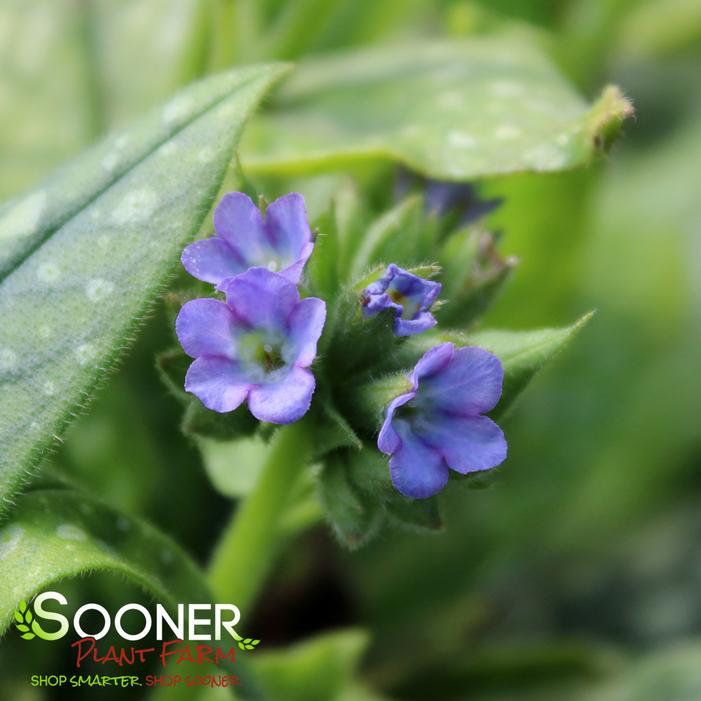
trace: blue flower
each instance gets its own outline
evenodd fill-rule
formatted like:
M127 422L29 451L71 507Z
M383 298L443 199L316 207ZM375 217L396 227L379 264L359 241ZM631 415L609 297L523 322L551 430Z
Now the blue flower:
M498 465L507 457L507 443L501 430L490 418L480 415L496 407L502 391L503 367L495 355L477 347L456 348L452 343L444 343L429 350L418 362L410 376L411 390L394 399L388 406L377 443L379 450L390 456L390 471L392 482L398 491L411 498L427 498L442 490L447 483L450 469L462 474L489 469Z
M317 343L325 323L326 306L322 300L314 297L301 299L296 286L283 276L263 268L253 268L227 281L223 286L227 302L211 299L198 299L185 303L176 319L176 333L184 351L194 359L186 375L185 389L198 397L207 408L220 413L232 412L246 400L252 414L261 421L279 424L291 423L301 418L309 409L315 386L315 379L309 368L315 358Z
M386 309L395 309L394 333L398 336L407 336L420 333L435 326L436 320L429 310L435 301L441 289L441 284L417 276L391 263L387 268L383 277L372 283L364 290L361 301L364 315L368 317L373 316Z
M307 218L303 197L297 193L290 193L272 202L267 208L264 220L259 209L248 196L239 192L232 192L223 196L214 213L215 236L195 242L184 249L181 259L183 266L194 277L218 286L224 281L253 267L264 267L271 271L278 272L294 283L298 283L305 265L312 252L314 246L312 234Z

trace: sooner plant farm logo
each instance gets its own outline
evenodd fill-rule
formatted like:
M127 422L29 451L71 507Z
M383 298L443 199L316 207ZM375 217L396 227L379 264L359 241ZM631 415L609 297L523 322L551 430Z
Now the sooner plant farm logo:
M38 639L56 641L71 635L77 638L69 645L75 652L75 666L78 671L85 662L135 670L152 659L159 661L162 668L184 664L224 666L229 670L234 662L237 650L252 651L261 643L259 639L240 636L235 627L240 621L240 611L235 605L226 603L178 603L172 613L158 602L152 610L134 602L121 606L113 615L102 605L95 603L82 604L71 617L64 614L69 602L61 592L49 591L38 595L30 602L21 599L14 614L15 627L24 640ZM229 686L240 684L236 675L205 676L188 674L156 675L123 675L117 676L75 674L71 675L31 675L32 686L82 686L167 686L188 685ZM122 646L114 645L104 646L98 642L113 631L126 643ZM151 647L135 644L147 637L159 643Z
M171 617L161 603L156 605L155 616L156 638L161 641L166 626L177 639L204 640L221 640L223 630L237 642L240 650L254 650L261 640L239 636L234 627L240 620L240 611L234 604L187 604L178 604L176 620ZM68 618L63 614L46 610L43 603L53 600L64 606L68 604L66 597L58 592L50 591L37 595L30 606L25 599L20 601L14 615L16 627L22 638L28 640L38 637L45 640L58 640L68 634L70 627ZM118 609L114 619L115 629L122 638L131 641L141 640L153 630L153 617L146 607L136 603L129 603ZM108 634L112 626L112 618L105 607L95 603L87 603L78 609L73 618L73 629L80 637L98 640ZM83 615L91 611L97 612L103 619L104 623L100 631L86 632L81 623ZM131 611L138 612L143 618L143 627L136 633L125 631L122 618ZM39 624L39 619L58 623L58 629L49 633ZM196 630L212 624L216 636ZM214 619L198 616L198 612L205 612L214 609ZM231 618L224 617L227 612L231 614ZM187 609L187 620L183 617Z

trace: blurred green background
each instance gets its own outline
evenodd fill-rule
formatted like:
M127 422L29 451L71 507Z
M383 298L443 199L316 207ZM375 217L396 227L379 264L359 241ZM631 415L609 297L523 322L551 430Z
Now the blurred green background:
M192 79L230 65L305 56L426 36L468 37L523 25L582 94L592 100L606 82L616 82L634 102L637 116L607 159L581 171L496 178L480 183L481 193L505 198L487 224L504 231L503 252L519 257L520 266L484 322L489 327L524 328L567 324L591 308L598 314L572 345L531 387L505 426L511 454L495 485L451 495L444 533L437 535L386 533L358 553L345 553L322 524L289 544L250 619L250 628L270 645L285 645L342 625L368 629L370 640L357 674L379 694L396 699L690 701L701 698L701 378L697 368L701 345L701 4L693 0L494 0L489 2L398 0L262 0L258 2L169 0L2 0L0 7L0 198L14 196L102 135L127 124ZM138 343L52 461L55 470L102 495L110 504L151 520L184 545L198 562L206 562L231 505L210 486L196 450L179 434L180 411L155 376L153 355L171 343L164 313L157 311L143 330ZM43 698L25 682L36 665L8 635L0 647L1 686L11 698ZM97 576L73 584L81 596L125 598L123 586ZM323 177L294 183L313 202L328 190ZM42 661L59 669L65 660Z

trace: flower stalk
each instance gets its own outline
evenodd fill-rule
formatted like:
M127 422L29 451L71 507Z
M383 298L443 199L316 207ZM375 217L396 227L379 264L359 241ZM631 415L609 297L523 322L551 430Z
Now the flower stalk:
M290 494L310 458L312 446L311 432L304 420L281 428L276 433L261 474L252 492L235 511L218 544L209 568L209 582L216 600L235 602L240 609L245 611L251 606L270 569L285 532L283 518L289 504Z

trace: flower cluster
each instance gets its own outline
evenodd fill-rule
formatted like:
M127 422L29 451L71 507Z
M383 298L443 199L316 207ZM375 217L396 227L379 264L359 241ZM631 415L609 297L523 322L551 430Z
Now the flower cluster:
M176 333L185 352L194 359L186 375L185 389L198 397L207 408L222 413L233 411L246 401L252 414L261 421L279 424L291 423L301 418L309 409L316 381L309 369L315 358L317 343L324 327L326 308L323 300L312 297L301 299L296 285L313 244L302 197L293 193L270 204L264 220L252 201L242 193L228 193L215 209L214 219L217 236L187 246L183 254L183 265L193 276L216 285L225 296L225 301L212 298L192 300L183 306L176 320Z
M269 204L264 215L243 192L224 195L214 212L215 235L186 247L181 258L190 275L214 285L223 298L195 299L184 304L176 320L176 333L185 352L193 359L185 379L185 389L199 398L206 408L222 414L233 411L246 402L252 415L264 423L285 424L299 420L309 410L316 381L310 369L317 356L317 346L326 322L326 303L316 296L301 296L298 288L315 290L304 270L315 246L307 217L302 196L293 192ZM478 347L457 348L451 343L438 343L424 353L403 383L407 391L394 390L383 402L383 421L375 445L389 457L389 473L395 489L407 498L420 499L434 495L447 485L450 469L461 474L490 469L506 459L507 445L501 429L484 414L494 409L502 394L503 367L496 356ZM379 276L354 294L339 295L334 304L331 350L321 362L326 386L322 420L329 401L347 409L341 394L365 388L366 378L396 369L411 355L415 336L436 327L436 302L443 284L420 276L421 269L404 269L391 262ZM357 432L363 440L375 440L350 409L343 418L333 409L330 421L343 423L343 433ZM409 349L408 356L392 351L392 347ZM367 320L377 316L375 326Z

